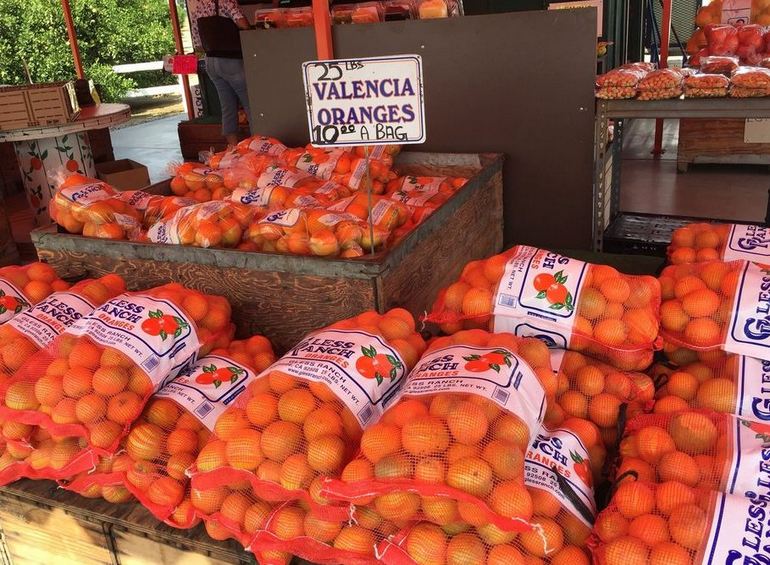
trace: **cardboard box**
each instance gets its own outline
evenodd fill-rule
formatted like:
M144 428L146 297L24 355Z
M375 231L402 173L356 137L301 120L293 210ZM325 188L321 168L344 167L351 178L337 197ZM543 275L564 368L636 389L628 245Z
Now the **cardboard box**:
M55 125L72 121L76 119L80 110L73 81L68 82L46 83L18 86L0 87L0 131Z
M124 190L137 189L142 188L150 184L149 174L146 166L130 159L122 159L95 164L98 178L106 182L117 189Z

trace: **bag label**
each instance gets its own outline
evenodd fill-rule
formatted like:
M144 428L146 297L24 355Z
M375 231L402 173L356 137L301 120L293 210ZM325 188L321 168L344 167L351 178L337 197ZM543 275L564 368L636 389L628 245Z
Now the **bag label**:
M66 333L77 336L86 336L101 346L116 349L133 360L135 364L145 371L157 390L178 374L180 370L195 360L201 345L192 322L180 308L171 301L141 294L123 294L107 302L73 324Z
M275 156L279 156L287 149L285 145L275 140L268 137L261 136L252 139L248 146L249 149L257 153Z
M519 336L537 337L553 347L566 349L570 341L575 318L575 309L588 264L550 251L527 246L520 246L508 262L494 298L493 311L493 323L495 333L509 332Z
M589 528L593 527L597 510L594 497L592 473L587 449L576 435L568 430L562 429L548 430L542 427L525 456L525 485L546 491L560 501L561 505Z
M495 402L508 412L515 415L523 421L530 431L530 438L534 438L541 426L546 408L545 392L540 382L530 367L515 354L504 348L488 348L464 346L453 346L437 350L423 357L410 374L403 395L425 395L443 392L453 392L474 394Z
M733 448L732 460L726 480L725 491L731 494L740 495L745 495L750 492L755 492L770 497L770 442L770 425L741 419L727 414L729 428L732 434Z
M271 196L274 190L275 186L271 186L263 189L259 188L245 189L247 188L239 188L235 189L229 199L229 200L243 204L261 207L267 207Z
M400 389L406 374L406 365L396 350L380 337L362 331L327 329L309 335L283 356L265 372L279 371L294 377L326 384L356 417L362 428L379 420L387 404Z
M51 295L33 307L23 312L7 323L35 344L39 350L49 345L52 341L76 322L93 311L97 307L85 298L77 294L69 292L58 292Z
M732 306L731 315L732 317L723 350L761 359L770 359L770 268L751 262L746 262L739 275L739 280Z
M150 194L140 190L135 190L131 191L123 191L118 193L117 198L138 211L143 212L148 209L153 200L163 198L158 196Z
M147 234L148 239L154 243L181 244L181 227L187 222L204 220L212 216L228 206L228 202L224 201L210 201L192 206L183 208L178 210L169 218L156 223L148 229Z
M412 206L423 206L439 193L438 189L431 191L413 191L415 192L398 191L391 194L390 199Z
M88 184L68 187L59 190L58 194L74 204L84 206L113 197L116 194L103 183L90 183Z
M417 176L409 175L404 177L399 190L403 192L428 192L437 193L444 182L448 181L448 177Z
M316 150L312 153L308 152L303 153L298 159L296 165L297 168L324 180L329 180L336 167L339 160L343 154L345 150L337 149L326 150L322 153L326 158L319 162L314 159L320 154Z
M770 257L770 234L767 226L732 224L723 254L723 261L742 260L754 261L761 263Z
M770 361L743 356L738 356L738 369L736 409L738 416L755 421L770 423Z
M281 210L268 214L264 219L259 222L261 224L271 224L287 228L296 225L301 216L301 210L298 208L287 209Z
M0 277L0 323L4 323L10 320L17 315L30 307L30 301L28 297L12 283L4 278Z
M207 428L212 432L219 417L234 401L239 395L245 391L247 386L257 376L249 369L225 356L209 355L197 361L193 366L183 369L179 375L157 392L154 396L170 398L194 416Z
M713 515L707 541L705 545L702 562L704 565L759 564L767 563L769 550L765 535L770 528L770 513L767 509L770 502L769 497L752 492L743 497L720 493L715 493L715 507L708 515Z
M293 187L301 181L312 177L312 175L300 170L291 170L286 168L275 166L270 166L257 178L257 188L264 188L281 185L289 188Z

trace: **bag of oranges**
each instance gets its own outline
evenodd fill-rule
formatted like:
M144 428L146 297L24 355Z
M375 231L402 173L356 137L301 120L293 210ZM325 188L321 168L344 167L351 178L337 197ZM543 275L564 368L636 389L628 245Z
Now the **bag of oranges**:
M414 565L424 563L439 565L482 563L500 565L534 562L561 565L589 565L587 543L596 513L587 451L576 436L565 430L550 431L542 429L528 452L525 461L525 489L521 493L519 504L528 516L530 527L520 533L503 531L492 524L485 524L472 527L462 523L449 524L441 526L426 521L407 525L399 533L380 543L377 556L383 563L393 565Z
M672 264L695 263L714 261L725 261L742 260L758 262L770 262L770 238L767 227L759 225L702 223L694 223L678 228L673 232L671 244L668 248L668 259Z
M473 261L465 266L458 281L442 291L427 320L439 324L444 333L452 333L462 328L479 327L538 337L547 341L553 347L583 352L623 370L644 370L651 364L653 351L657 348L658 320L657 314L660 302L660 287L653 277L623 275L610 266L585 263L549 251L527 246L517 246L505 252L481 261Z
M674 265L665 268L659 277L663 298L660 310L661 320L661 335L671 346L699 351L723 351L770 360L770 295L767 291L770 286L770 267L746 261L715 262Z
M254 502L258 500L270 501L303 500L327 519L344 520L348 515L348 506L329 506L319 494L324 475L336 476L355 455L362 432L379 420L385 404L397 394L402 382L425 348L424 340L415 330L413 316L403 309L393 309L383 315L369 311L308 335L260 376L218 420L215 437L200 452L192 472L192 503L202 515L221 513L224 499L237 490Z
M767 563L770 555L761 533L766 527L767 505L770 501L766 495L753 492L746 498L692 487L673 481L657 485L639 481L625 480L617 488L608 507L599 514L589 543L596 565L646 565L656 563L671 565L686 565L704 563Z
M170 184L171 191L176 196L191 198L199 202L207 202L213 200L220 200L229 194L230 190L225 185L223 175L220 171L215 170L201 163L190 162L179 164L172 163L169 167L172 177Z
M690 410L676 413L640 415L629 422L620 445L618 476L631 473L641 480L658 483L676 481L691 487L699 487L739 495L765 488L767 478L763 472L770 425L742 419L732 415L702 411Z
M391 195L399 193L432 194L430 195L440 194L448 198L458 190L467 182L467 178L457 177L423 176L410 175L406 175L394 179L388 182L386 189L386 194Z
M557 368L558 386L555 395L555 402L549 403L545 418L545 425L557 426L570 417L590 420L599 427L605 448L612 449L617 444L618 432L622 430L626 420L641 412L650 409L656 389L652 379L643 373L620 371L607 364L577 352L571 351L553 350L551 356L553 366Z
M59 278L55 271L48 264L37 262L22 266L13 265L0 268L0 324L6 323L22 312L39 303L54 292L63 291L69 288L69 284Z
M189 478L186 474L203 446L207 444L212 433L217 430L216 423L218 418L239 395L244 392L257 375L276 360L269 340L258 335L242 341L233 341L225 348L215 350L184 371L155 394L131 429L124 444L130 463L124 475L125 486L156 518L174 527L191 528L198 520L190 499ZM225 505L223 512L230 507Z
M368 170L375 194L381 194L385 192L385 185L391 178L392 157L383 153L376 158L370 157L368 161L345 149L337 148L319 148L309 145L304 148L290 149L282 153L281 159L286 165L296 167L324 180L334 180L357 190L361 188L363 179Z
M16 422L42 426L56 436L84 437L98 455L112 455L151 395L197 358L230 339L233 331L229 303L222 297L205 295L176 283L171 283L145 291L120 294L79 319L44 349L37 354L0 387L4 405L0 407L0 417Z
M357 504L370 504L386 519L398 522L417 519L426 519L443 525L461 521L476 525L489 523L506 530L526 529L527 512L519 503L524 500L524 456L540 427L546 408L546 394L538 375L554 380L547 348L541 341L530 338L518 338L510 334L492 334L479 330L470 330L434 340L409 377L398 401L384 413L380 421L366 429L361 438L359 456L343 469L339 477L327 479L322 493L330 499L351 501Z
M205 248L214 247L235 248L241 243L243 233L257 212L255 208L239 203L223 201L213 201L182 208L173 214L150 227L147 232L147 239L153 243L188 245Z
M78 494L86 498L101 498L108 502L115 504L123 503L133 499L133 496L124 483L124 477L132 461L124 452L113 456L98 457L95 464L71 477L57 480L59 486L65 489ZM75 457L86 457L93 454L90 449L86 448Z
M246 150L254 153L279 157L287 148L282 142L275 138L267 136L256 135L247 138L239 142L237 146L238 150Z

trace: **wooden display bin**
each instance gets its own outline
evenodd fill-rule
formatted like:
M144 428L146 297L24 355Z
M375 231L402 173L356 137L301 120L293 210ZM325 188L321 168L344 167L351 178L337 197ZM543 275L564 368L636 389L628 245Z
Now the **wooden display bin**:
M429 310L440 289L455 279L466 262L499 252L502 246L502 154L445 154L406 152L398 156L396 167L402 173L469 177L469 181L441 207L391 249L360 259L331 259L287 255L91 239L57 232L54 226L32 231L32 239L41 260L48 262L63 276L98 276L115 271L125 278L129 289L142 289L174 280L204 292L223 295L230 300L240 338L260 332L270 337L278 351L283 352L312 330L372 308L381 312L401 305L417 316Z
M679 172L686 172L690 164L705 163L732 164L749 164L770 165L770 143L744 143L745 119L680 119L677 161L677 168Z

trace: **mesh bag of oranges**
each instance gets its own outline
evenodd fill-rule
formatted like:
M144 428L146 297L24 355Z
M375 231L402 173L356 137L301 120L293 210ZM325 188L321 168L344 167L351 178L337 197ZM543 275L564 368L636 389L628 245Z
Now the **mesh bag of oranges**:
M746 420L727 414L691 410L684 412L641 415L630 421L620 445L619 477L628 474L634 475L641 480L658 483L676 481L691 487L700 487L738 495L766 488L770 470L765 470L766 445L769 439L770 425Z
M626 420L641 412L651 408L655 391L654 383L650 377L642 373L620 371L609 365L577 352L553 350L551 354L553 366L558 368L557 373L558 382L555 402L549 403L544 422L550 426L559 425L566 419L571 417L590 420L599 427L605 448L614 448L617 442L618 430L622 430Z
M50 209L51 218L68 232L85 236L109 239L134 239L141 230L141 214L132 206L118 196L119 192L104 182L73 172L58 187L51 202Z
M381 314L369 311L308 335L260 376L217 421L216 437L201 450L192 473L192 504L205 516L220 511L223 499L232 491L241 490L253 501L261 499L268 501L302 500L330 519L346 519L348 506L329 506L319 494L323 476L336 476L355 455L362 432L379 419L385 403L393 397L425 348L424 341L416 331L411 314L401 308Z
M197 204L196 199L174 196L164 196L151 194L140 190L134 190L132 191L122 191L118 193L117 198L133 208L140 214L142 227L146 229L163 218L172 214L181 208Z
M91 313L98 306L126 290L123 279L117 275L107 275L99 279L87 279L79 282L67 290L53 293L35 305L23 311L0 327L0 380L7 380L32 357L51 343L57 337L78 320Z
M287 148L283 143L277 139L269 136L256 135L247 138L239 142L237 146L237 150L246 150L253 153L273 156L278 158Z
M69 478L61 479L57 481L60 487L78 494L86 498L101 498L113 504L120 504L133 499L132 494L124 483L124 477L131 464L131 459L123 452L117 455L102 457L98 457L95 465ZM87 453L93 455L89 450L81 451L80 456L85 457Z
M388 183L386 191L389 198L406 205L412 210L412 218L415 223L420 223L447 200L468 181L464 178L432 177L409 175L410 176L399 177Z
M6 323L22 312L39 303L54 292L66 290L70 285L59 278L55 271L48 264L36 262L23 266L12 266L0 267L0 324Z
M386 519L396 521L424 519L443 524L462 521L475 525L490 523L507 530L526 528L527 516L518 513L524 478L524 455L539 429L546 407L546 395L538 375L544 374L553 379L547 347L540 341L532 338L518 338L510 334L490 334L481 330L470 330L434 340L411 374L397 403L386 411L381 420L364 431L358 457L346 466L338 478L328 478L322 494L333 500L347 500L359 504L370 504Z
M716 362L705 363L696 361L680 367L658 365L652 368L659 386L656 395L654 413L670 413L695 408L736 415L749 420L766 421L770 418L770 411L765 400L767 392L764 384L770 377L770 362L733 354L724 354L720 352L722 358Z
M492 328L498 332L509 331L518 335L534 335L547 341L553 347L584 352L623 370L644 370L651 364L653 351L658 347L657 338L659 325L657 314L660 302L660 287L653 277L623 275L610 266L585 263L549 251L527 246L516 246L508 251L481 261L473 261L465 266L458 280L441 292L427 320L438 324L446 334L470 327Z
M56 436L85 437L98 455L113 454L150 396L189 364L232 336L229 303L222 297L206 295L173 282L147 291L119 294L79 319L15 373L0 389L4 402L0 409L0 416L11 421L42 426Z
M225 185L223 176L221 172L208 167L201 163L188 162L180 164L171 164L169 170L173 176L170 182L170 187L173 194L177 196L191 198L199 202L207 202L213 200L219 200L230 194L230 190Z
M385 185L391 178L392 157L383 152L376 157L372 156L367 160L345 149L335 148L319 148L309 145L304 148L289 149L281 154L281 161L287 165L292 166L325 180L334 180L357 190L361 187L362 181L367 172L367 163L373 191L377 195L385 192Z
M381 249L387 242L390 232L381 227L368 225L358 217L348 213L335 212L325 209L310 209L289 208L269 213L251 224L245 234L245 239L253 244L257 250L302 255L351 258L358 257L374 249Z
M154 516L172 526L183 528L193 527L197 519L190 498L189 479L185 473L194 462L200 450L209 441L211 433L215 431L218 418L255 378L257 374L267 368L275 359L270 342L262 336L253 336L247 340L231 342L226 348L216 349L198 361L157 392L149 402L127 437L124 446L131 463L125 472L125 485Z
M517 511L527 517L532 527L522 532L506 532L489 523L473 527L461 522L441 526L430 522L420 522L408 525L397 534L380 543L377 554L383 563L394 565L412 565L424 563L434 563L438 565L481 563L504 565L529 562L568 565L589 564L587 543L596 513L587 451L578 438L567 430L548 430L542 429L526 455L525 466L525 485L520 488Z
M335 203L327 208L331 211L349 213L365 221L370 221L372 225L391 231L403 225L411 218L409 208L400 203L381 196L371 196L371 205L369 195L362 193L358 193Z
M698 351L720 350L762 359L770 359L770 292L770 267L746 261L715 262L675 265L665 268L659 278L664 301L661 305L661 336L674 348L683 348Z
M706 223L694 223L679 228L673 232L671 243L668 248L668 259L672 264L695 263L713 261L723 261L744 260L758 262L770 262L770 251L767 246L768 227L757 225Z
M223 201L212 201L185 207L150 227L147 232L147 239L153 243L188 245L205 248L214 247L234 248L240 244L245 230L257 212L255 208L239 203Z
M672 480L658 485L625 479L617 488L608 507L599 514L589 543L594 561L597 565L645 565L649 564L688 565L706 563L767 563L770 555L762 534L767 528L767 495L751 492L749 498L690 487Z

